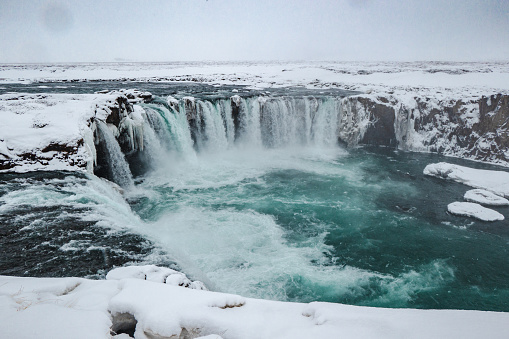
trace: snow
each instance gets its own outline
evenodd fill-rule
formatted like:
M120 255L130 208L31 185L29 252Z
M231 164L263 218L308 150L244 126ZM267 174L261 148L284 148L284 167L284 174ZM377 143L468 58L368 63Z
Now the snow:
M202 82L214 84L228 84L245 85L259 89L271 87L302 86L313 88L336 87L367 92L413 92L430 90L443 93L460 90L464 93L490 94L509 91L509 63L489 62L466 63L462 62L439 63L430 62L334 62L184 62L162 63L113 63L43 64L22 65L18 64L0 65L0 83L18 83L52 81L122 80L139 81L180 81Z
M478 203L483 205L504 206L509 205L509 200L508 200L497 195L492 193L492 192L480 189L474 189L466 192L464 198L466 201Z
M119 280L129 278L141 279L156 282L163 283L175 286L181 286L193 289L206 290L206 288L202 282L198 281L193 282L187 278L185 274L168 268L160 267L153 265L147 265L143 266L130 266L117 268L110 271L105 278L108 280Z
M119 268L110 272L108 280L97 281L78 278L27 278L0 276L0 318L3 324L0 328L0 338L110 338L114 319L120 319L119 315L134 315L135 338L177 338L186 335L193 338L203 337L209 339L228 338L388 338L505 338L509 327L509 313L451 310L422 310L374 308L315 302L309 304L280 302L245 298L234 295L180 287L163 283L162 276L175 271L153 266ZM114 338L128 338L124 333Z
M105 121L111 112L110 107L116 104L117 98L123 93L117 92L108 94L8 94L0 95L0 160L6 161L11 160L15 162L15 167L6 169L10 171L23 172L41 170L66 170L75 171L92 170L96 155L93 140L93 119ZM139 139L139 123L127 117L122 125L135 137Z
M0 95L0 161L12 162L15 167L3 169L8 171L25 172L42 170L53 171L57 170L76 171L92 171L96 160L96 152L94 142L95 120L105 121L111 113L111 107L119 105L118 100L120 96L129 95L135 98L130 101L142 100L137 95L150 95L133 90L129 91L91 94L8 94ZM123 116L120 126L126 133L133 148L143 148L142 117L142 108L136 105L134 110L131 114Z
M454 181L459 182L472 187L486 190L503 197L509 197L509 172L505 171L481 170L466 167L443 162L431 164L426 166L423 172L423 174Z
M476 203L466 202L453 202L447 206L449 212L456 215L472 217L484 221L491 221L504 220L504 216L498 212L494 210L486 208Z

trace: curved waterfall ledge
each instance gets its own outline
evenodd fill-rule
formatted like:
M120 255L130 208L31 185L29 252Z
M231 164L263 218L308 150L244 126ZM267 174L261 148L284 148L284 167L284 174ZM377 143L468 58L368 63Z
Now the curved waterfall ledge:
M195 150L221 150L241 144L257 147L274 148L292 145L310 145L318 147L330 147L339 143L352 147L363 144L382 145L410 151L430 152L509 166L509 96L500 94L467 99L443 100L427 97L404 97L390 94L322 95L318 94L282 96L262 93L257 95L230 95L211 97L188 96L163 98L153 97L150 93L133 90L125 90L90 94L5 94L0 96L0 171L24 172L38 170L75 170L92 172L124 186L132 185L131 175L144 174L150 167L151 158L160 146L188 156Z

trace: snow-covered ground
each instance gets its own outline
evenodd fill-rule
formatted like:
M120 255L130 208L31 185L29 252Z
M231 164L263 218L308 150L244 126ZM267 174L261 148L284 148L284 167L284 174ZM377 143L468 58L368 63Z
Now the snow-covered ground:
M130 135L132 142L136 141L135 131L136 123L133 119L140 118L140 107L135 106L132 112L128 113L128 102L136 102L144 99L138 97L152 94L126 90L107 93L89 94L21 94L16 93L0 95L0 171L23 172L42 170L49 171L60 170L92 172L96 156L94 141L95 121L105 122L112 113L112 109L117 110L117 117L122 120L120 128L129 129L126 133Z
M110 95L28 94L6 94L0 96L0 160L13 162L16 166L8 170L15 171L54 170L79 170L87 167L91 168L95 150L93 143L93 132L90 126L90 120L96 116L105 120L109 112L106 104L115 102L117 95Z
M30 65L0 64L0 83L60 81L110 80L165 81L189 81L216 84L236 84L259 88L293 86L305 86L311 88L338 87L366 92L386 92L403 93L408 92L433 93L438 96L453 93L461 93L463 97L475 96L509 92L509 63L484 62L480 63L394 62L217 62L182 63L107 63Z
M509 330L509 313L451 310L418 310L373 308L314 302L309 304L278 302L245 298L239 296L181 287L183 276L177 272L152 266L124 268L110 273L107 280L97 281L78 278L25 278L0 276L0 338L128 338L127 334L114 335L113 329L119 332L134 332L135 338L293 338L463 338L505 338Z

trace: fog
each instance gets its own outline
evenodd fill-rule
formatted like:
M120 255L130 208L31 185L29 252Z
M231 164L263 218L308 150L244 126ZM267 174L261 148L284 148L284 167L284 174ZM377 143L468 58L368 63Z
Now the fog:
M0 62L75 62L110 61L286 60L393 61L432 60L455 61L509 60L509 1L501 0L404 0L255 0L231 0L71 1L56 1L0 0Z

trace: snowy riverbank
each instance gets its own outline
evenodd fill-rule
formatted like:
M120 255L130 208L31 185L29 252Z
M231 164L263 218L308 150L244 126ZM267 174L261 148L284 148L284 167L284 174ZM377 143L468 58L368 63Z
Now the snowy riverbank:
M128 338L127 333L134 333L135 338L228 338L405 338L504 338L509 330L509 313L450 310L412 310L373 308L314 302L309 304L278 302L245 298L239 296L180 287L183 276L151 267L140 267L127 273L111 274L105 282L76 278L34 278L0 277L0 316L4 324L0 329L0 338L110 338ZM165 274L171 277L178 275L177 279L166 279L167 283L163 284ZM113 329L125 334L109 333Z

